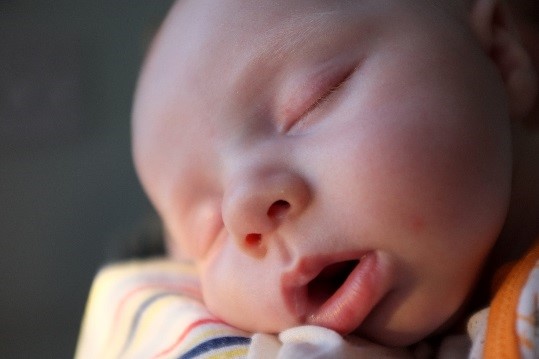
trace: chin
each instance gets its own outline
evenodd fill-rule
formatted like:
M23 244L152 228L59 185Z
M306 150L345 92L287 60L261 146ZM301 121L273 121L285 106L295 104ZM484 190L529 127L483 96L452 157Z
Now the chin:
M383 328L365 328L361 327L357 330L352 333L354 334L372 341L378 344L390 347L406 347L417 343L432 337L440 335L447 332L454 322L450 321L433 330L422 328L409 328L406 330L402 330Z
M438 327L430 328L432 327L408 325L406 327L400 326L391 326L381 321L373 321L368 318L356 331L355 330L352 334L356 335L382 345L392 347L404 347L415 344L431 336L447 330L448 322Z
M387 329L370 331L363 328L360 328L352 333L352 335L356 335L362 338L364 338L381 345L389 347L405 347L416 343L420 341L426 337L423 333L413 333L400 331L390 330Z

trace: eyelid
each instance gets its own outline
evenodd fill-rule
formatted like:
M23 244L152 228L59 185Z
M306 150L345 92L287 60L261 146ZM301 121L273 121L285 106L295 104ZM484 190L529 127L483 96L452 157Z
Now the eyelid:
M335 68L331 68L326 71L323 71L310 78L297 86L283 108L279 121L279 132L284 133L288 132L303 118L331 97L331 95L344 85L356 70L358 66L344 66Z

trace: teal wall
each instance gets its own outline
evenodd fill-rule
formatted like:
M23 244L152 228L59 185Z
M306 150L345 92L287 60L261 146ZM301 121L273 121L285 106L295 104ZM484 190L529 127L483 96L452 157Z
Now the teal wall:
M106 257L110 243L130 230L151 211L135 176L130 157L129 121L132 96L137 74L148 40L172 2L163 0L57 1L5 0L0 2L0 308L0 358L69 358L73 355L84 305L93 274Z

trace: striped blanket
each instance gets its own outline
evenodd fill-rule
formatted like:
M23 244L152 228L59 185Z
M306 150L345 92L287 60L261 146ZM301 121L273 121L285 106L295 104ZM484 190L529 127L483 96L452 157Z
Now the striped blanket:
M231 326L212 316L202 303L199 284L194 267L188 263L177 263L165 259L137 260L107 266L98 273L90 292L75 357L79 359L94 358L307 358L433 358L539 358L539 243L522 259L504 271L491 307L478 313L470 319L468 331L472 342L470 352L470 340L466 334L446 338L437 349L427 348L421 344L409 349L386 348L352 336L344 338L335 332L321 327L302 326L286 330L277 335L247 333Z
M210 314L202 303L199 285L193 266L188 263L178 263L160 259L148 260L138 260L107 266L98 273L91 289L83 321L75 358L79 359L112 358L206 358L299 358L410 358L408 350L387 348L356 338L344 338L334 331L325 328L312 326L301 326L283 331L278 335L245 332L228 325Z
M224 323L211 315L201 303L199 285L192 266L187 263L175 263L164 260L156 260L142 261L141 260L104 267L97 276L91 290L81 330L76 358L191 358L203 356L208 357L230 358L245 357L251 336Z

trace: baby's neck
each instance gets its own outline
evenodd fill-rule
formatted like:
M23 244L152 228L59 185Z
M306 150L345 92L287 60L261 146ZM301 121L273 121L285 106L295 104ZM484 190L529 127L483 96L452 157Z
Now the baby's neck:
M514 168L511 201L506 222L493 251L491 261L491 267L498 267L506 262L518 259L526 252L539 237L539 126L525 126L516 123L513 127L514 137Z
M514 121L513 126L513 149L514 167L511 200L508 216L503 230L492 254L491 267L498 267L505 262L517 259L522 256L539 236L539 92L539 25L525 20L521 17L516 17L516 23L519 34L537 74L536 84L538 88L538 95L533 108L527 118Z
M520 259L531 247L535 241L539 239L539 125L533 130L525 129L519 125L514 125L515 129L514 140L514 153L515 157L512 195L507 218L505 224L489 257L469 303L464 309L465 313L473 312L485 307L491 299L492 280L497 270L506 263Z

